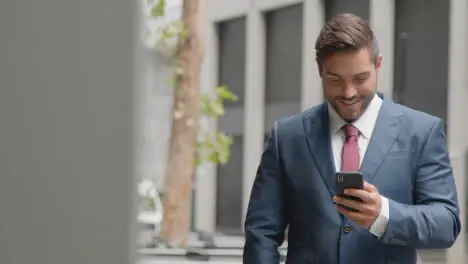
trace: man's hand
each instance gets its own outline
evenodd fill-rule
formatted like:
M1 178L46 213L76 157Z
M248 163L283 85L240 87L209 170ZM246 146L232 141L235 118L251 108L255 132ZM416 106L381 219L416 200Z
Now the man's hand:
M360 226L366 229L370 229L370 228L380 214L382 206L382 201L381 196L375 186L364 181L364 190L354 189L346 189L345 192L346 195L354 196L359 198L363 201L357 201L337 196L333 197L334 202L337 203L336 208L337 211L352 220ZM352 211L341 206L340 205L346 206L357 210L356 212Z

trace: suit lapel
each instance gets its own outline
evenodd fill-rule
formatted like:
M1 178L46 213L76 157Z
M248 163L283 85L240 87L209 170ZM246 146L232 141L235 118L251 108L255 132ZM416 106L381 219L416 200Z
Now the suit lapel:
M318 108L314 115L303 119L307 142L311 153L317 167L322 177L332 196L335 196L335 183L334 179L335 169L333 159L330 136L329 127L328 109L326 104L322 104L319 109Z
M400 123L398 117L402 115L395 108L392 102L384 98L370 141L365 155L360 170L364 175L366 180L369 182L375 177L375 173L384 160L388 152L398 136L400 130L399 127Z

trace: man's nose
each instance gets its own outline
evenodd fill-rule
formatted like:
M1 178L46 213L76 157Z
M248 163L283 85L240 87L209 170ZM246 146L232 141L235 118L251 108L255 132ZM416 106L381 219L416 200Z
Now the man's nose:
M357 90L351 85L345 88L343 96L348 99L350 99L356 96L357 94Z

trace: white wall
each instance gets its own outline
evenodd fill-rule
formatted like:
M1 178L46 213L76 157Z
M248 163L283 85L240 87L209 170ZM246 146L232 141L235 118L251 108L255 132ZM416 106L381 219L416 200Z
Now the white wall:
M165 176L168 154L172 120L171 116L173 101L173 82L170 81L170 69L168 64L169 58L168 54L163 52L157 48L157 41L160 37L159 33L163 26L180 18L181 14L181 0L170 0L166 2L166 7L164 17L153 19L145 16L142 18L145 29L150 33L147 35L143 35L145 45L142 56L141 72L139 74L139 78L142 82L143 94L143 133L140 141L142 150L141 176L147 178L155 180L157 187L161 192L164 188Z
M0 263L11 264L64 264L102 263L123 264L134 263L133 244L135 214L134 199L135 150L137 117L135 100L137 93L134 75L136 28L134 1L110 0L55 1L51 0L1 0L0 5L0 101Z
M173 89L168 81L169 77L168 67L166 65L167 58L152 48L144 48L141 67L140 78L142 86L143 108L143 127L141 142L142 152L141 175L142 177L155 180L157 187L161 192L164 189L165 173L168 155L171 127L171 116L173 101Z
M379 44L380 52L383 57L382 64L382 69L379 76L378 91L384 93L388 98L392 98L393 94L394 64L394 41L395 9L395 0L370 0L370 23Z

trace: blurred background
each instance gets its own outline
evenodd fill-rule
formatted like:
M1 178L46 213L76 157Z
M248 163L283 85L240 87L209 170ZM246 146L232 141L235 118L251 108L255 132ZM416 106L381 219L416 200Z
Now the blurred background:
M24 1L6 0L0 3L0 213L0 263L16 264L37 263L241 263L243 240L243 220L260 156L273 121L284 116L295 114L323 101L322 89L315 62L315 40L323 24L336 13L353 13L370 21L384 57L378 90L397 102L442 118L445 122L451 156L463 215L467 204L465 196L468 133L463 132L467 128L468 50L468 2L463 0L163 0L136 1L104 0L69 2L46 0ZM423 263L466 264L465 227L453 249L421 252ZM188 87L199 90L195 96L173 97ZM194 140L178 126L183 121ZM199 74L199 81L184 77L192 73ZM193 104L200 106L197 116L189 108ZM286 241L279 251L285 256L287 249ZM188 43L202 43L203 47Z

